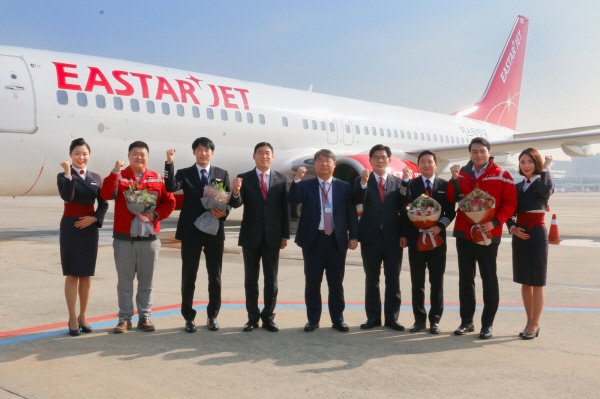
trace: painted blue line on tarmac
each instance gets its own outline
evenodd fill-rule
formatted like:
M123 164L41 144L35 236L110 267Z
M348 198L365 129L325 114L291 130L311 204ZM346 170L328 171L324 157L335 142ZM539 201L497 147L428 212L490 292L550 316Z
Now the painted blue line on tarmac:
M20 336L7 339L0 342L0 347L25 342L59 336L63 336L67 334L66 330L61 329L53 331ZM600 312L600 308L554 307L545 307L544 311L584 312ZM152 319L176 315L180 315L180 309L163 311L153 314ZM116 320L111 320L91 324L93 328L103 328L113 326ZM306 305L283 304L276 307L280 309L306 309ZM524 307L514 306L500 306L498 310L509 311L523 311ZM245 309L245 305L237 304L225 304L220 307L228 309ZM364 309L364 305L347 305L345 309ZM459 306L445 306L445 310L459 310ZM206 305L193 308L198 311L206 310ZM412 310L412 306L401 306L401 310ZM133 323L138 322L138 316L132 318ZM480 311L484 308L479 306L476 309ZM324 310L328 308L327 305L323 305Z

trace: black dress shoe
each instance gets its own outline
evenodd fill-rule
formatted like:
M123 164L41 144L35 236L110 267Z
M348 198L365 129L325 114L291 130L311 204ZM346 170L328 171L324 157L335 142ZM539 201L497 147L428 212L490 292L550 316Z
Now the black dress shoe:
M430 327L430 333L433 334L440 334L441 332L439 325L440 324L431 324Z
M385 327L388 327L394 329L392 330L400 331L404 331L405 329L405 327L397 321L395 320L391 321L385 321Z
M382 325L382 323L380 319L368 319L365 323L360 325L360 328L363 329L371 329L375 327L378 327Z
M262 326L262 328L266 329L271 332L278 332L279 330L278 326L272 320L265 321L263 321Z
M474 324L472 323L467 323L463 322L454 332L455 335L465 335L469 332L473 332L474 330Z
M423 323L415 322L413 326L410 327L409 332L414 333L418 332L424 329L426 329L426 323Z
M258 328L258 322L253 322L249 321L244 325L243 330L243 332L251 332Z
M185 332L192 333L196 332L196 328L194 320L186 320L185 327Z
M311 332L318 328L319 328L319 323L315 323L309 322L305 325L304 330L306 332Z
M79 328L80 328L82 332L87 333L91 333L93 331L91 327L91 325L85 326L82 325L79 320L79 316L77 320L78 320Z
M219 330L219 325L217 322L216 318L212 317L207 318L207 322L208 330L212 331L216 331Z
M70 323L68 322L69 335L72 336L78 336L80 335L79 324L77 329L73 330L70 327Z
M525 332L522 337L522 339L526 340L530 340L539 336L540 328L539 326L533 334L529 334Z
M349 330L349 328L346 323L342 321L342 322L332 324L332 328L336 329L341 332L348 332Z
M487 326L489 327L482 327L479 336L480 339L488 339L492 337L492 326Z

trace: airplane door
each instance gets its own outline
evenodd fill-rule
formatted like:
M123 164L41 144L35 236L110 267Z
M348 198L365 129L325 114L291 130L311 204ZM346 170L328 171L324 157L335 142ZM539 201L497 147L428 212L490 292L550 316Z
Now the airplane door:
M35 133L37 129L35 106L35 98L32 80L25 62L22 58L15 56L0 55L0 132L21 133Z
M354 136L353 131L353 126L352 122L346 119L342 119L342 130L341 134L343 135L343 140L344 144L349 146L353 144L353 140Z
M329 144L337 144L338 140L337 123L335 119L331 119L328 121L327 132L327 140Z

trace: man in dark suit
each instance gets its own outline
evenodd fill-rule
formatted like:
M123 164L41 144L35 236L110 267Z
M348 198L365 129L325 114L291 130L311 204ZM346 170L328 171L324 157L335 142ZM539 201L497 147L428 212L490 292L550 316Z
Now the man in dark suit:
M448 182L434 175L438 164L436 156L432 151L426 150L418 155L418 165L421 176L411 179L412 172L408 167L403 169L403 180L400 192L402 197L406 198L405 202L411 203L424 193L436 200L441 206L441 214L436 226L430 229L432 236L439 235L442 240L442 244L430 250L424 251L417 250L417 241L421 232L405 217L405 222L408 226L407 234L408 242L412 289L412 304L415 320L414 324L409 330L412 334L426 328L427 313L425 307L425 270L429 270L431 308L429 313L430 333L435 334L440 334L439 324L443 311L443 277L445 272L447 247L446 242L446 229L455 217L455 203L447 200L447 192Z
M401 300L400 284L399 280L403 251L406 244L406 239L401 237L401 213L405 208L406 204L400 196L399 191L401 180L387 172L391 157L391 151L389 147L379 144L370 149L369 158L373 173L367 169L355 180L354 191L354 203L363 205L363 210L359 225L359 241L361 245L361 255L366 276L365 287L365 307L368 321L361 325L361 329L369 329L382 325L379 281L381 265L383 263L385 279L385 303L384 308L385 326L401 332L406 328L398 322Z
M238 245L242 246L244 261L246 305L248 320L243 328L243 332L250 332L257 328L259 319L262 319L262 327L274 333L279 330L274 321L274 312L278 292L277 279L280 250L285 248L290 235L290 226L289 207L287 199L287 176L270 169L274 156L272 144L261 142L255 146L253 156L256 165L254 169L239 175L233 180L232 195L230 204L234 209L244 205ZM260 263L262 257L264 284L264 307L262 311L258 308Z
M194 224L197 218L206 211L200 200L203 196L204 187L213 183L223 183L226 191L229 191L230 183L227 171L211 165L210 161L214 153L215 145L211 140L205 137L200 137L193 142L192 147L197 162L190 167L178 170L175 175L173 161L175 153L174 149L168 150L165 171L166 188L170 192L183 190L184 200L177 226L175 238L181 241L182 273L182 298L181 313L186 321L185 332L196 332L194 319L196 315L193 304L195 285L202 250L204 251L208 276L209 302L207 308L207 325L209 330L214 331L219 329L217 318L221 304L221 279L222 261L225 237L224 232L224 221L227 217L228 211L211 210L213 216L219 219L219 228L216 235L212 235L199 230Z
M302 208L295 241L302 249L304 261L305 285L305 298L308 320L303 330L309 332L319 328L322 306L320 287L325 272L329 290L328 306L333 328L346 333L349 329L343 318L343 312L345 308L343 282L347 249L354 250L358 245L358 222L356 208L352 200L352 189L349 184L332 176L336 165L336 155L331 150L323 149L318 151L314 155L316 178L301 181L307 170L303 167L298 168L294 181L291 185L288 197L289 203L302 204Z

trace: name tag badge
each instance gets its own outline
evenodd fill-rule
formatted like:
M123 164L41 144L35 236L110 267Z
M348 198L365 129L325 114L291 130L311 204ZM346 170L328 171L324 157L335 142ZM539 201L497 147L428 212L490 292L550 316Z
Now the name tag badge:
M332 209L331 204L325 204L324 208L324 212L327 213L327 214L332 212Z

